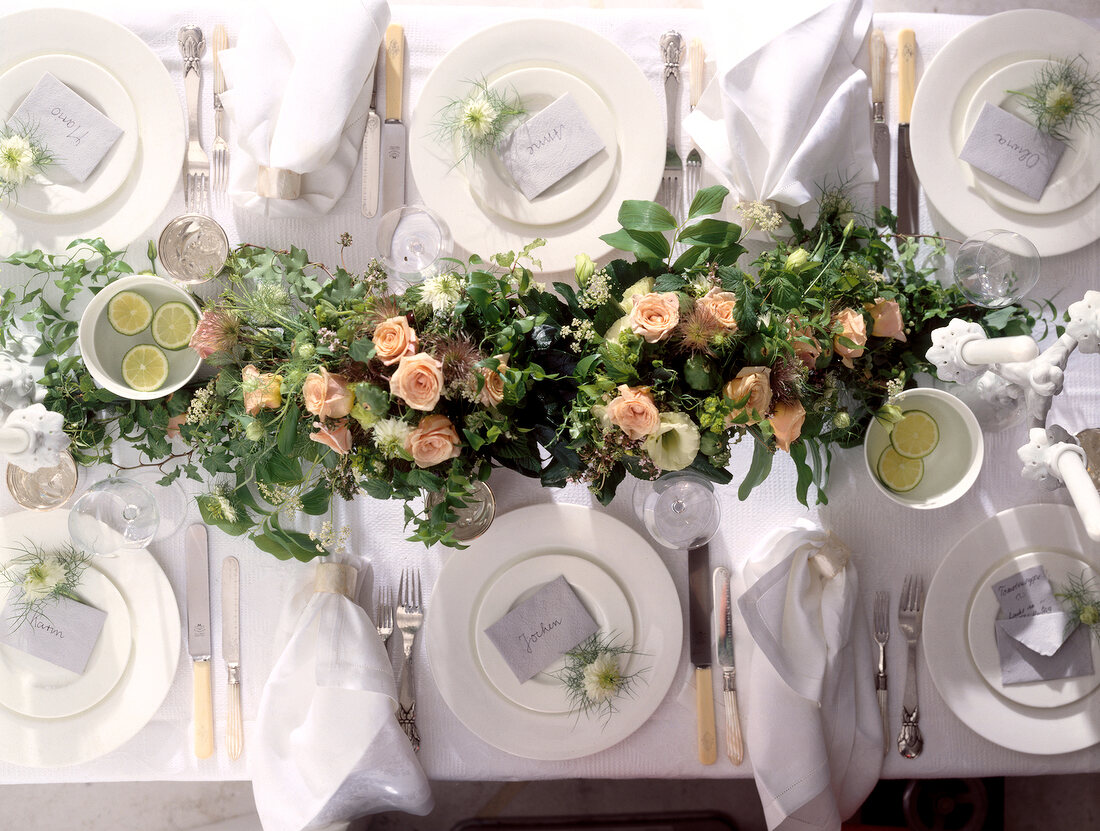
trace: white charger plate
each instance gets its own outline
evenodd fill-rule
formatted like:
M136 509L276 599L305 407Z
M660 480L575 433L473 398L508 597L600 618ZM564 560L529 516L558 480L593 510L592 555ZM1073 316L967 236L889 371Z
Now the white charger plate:
M138 123L131 98L117 79L99 64L74 56L53 54L36 57L17 64L0 76L0 120L7 121L47 71L94 106L122 130L122 134L84 183L79 182L58 165L50 166L19 188L17 205L29 213L59 216L73 214L92 209L110 197L121 187L133 168L138 148ZM53 148L60 159L64 154L64 148Z
M918 84L911 117L911 145L915 168L928 200L954 228L968 236L986 229L1002 228L1020 233L1032 241L1043 257L1071 252L1100 238L1100 189L1068 209L1044 215L1026 214L989 200L974 187L969 165L958 159L958 140L969 103L991 74L1022 60L1083 55L1092 67L1100 64L1100 33L1078 18L1050 11L1023 9L990 16L972 25L946 44L929 64Z
M100 236L113 248L123 248L148 229L167 205L181 176L185 139L185 121L176 88L160 59L139 37L116 23L90 13L69 9L32 9L0 18L0 73L38 55L74 55L100 65L119 80L132 100L138 123L138 159L121 187L110 197L86 212L68 215L43 215L21 208L18 203L0 208L0 255L38 247L54 253L62 250L75 238Z
M410 168L423 201L445 219L456 242L468 251L485 255L519 249L539 236L548 242L534 253L547 272L573 270L575 255L584 252L597 259L612 249L597 238L619 228L616 217L624 199L652 199L657 192L664 163L664 110L647 78L629 56L611 42L585 27L557 20L537 19L506 22L479 32L444 56L427 80L412 114L409 138ZM528 67L546 67L563 70L580 78L606 101L614 114L620 138L619 157L611 183L588 209L564 222L548 225L532 225L510 220L481 207L460 170L456 169L453 149L437 141L435 123L438 113L448 102L467 94L471 79L483 78L491 82L504 73Z
M678 594L666 566L646 539L611 516L580 506L547 504L516 510L498 517L488 531L465 551L453 553L440 571L429 605L424 634L431 672L445 702L466 727L492 746L521 757L542 760L562 760L582 757L614 746L643 725L661 703L675 675L682 647L683 621ZM634 688L634 696L622 696L614 702L618 711L606 723L594 722L576 714L535 712L506 698L486 676L477 652L477 612L496 576L551 546L579 553L612 576L627 596L635 623L634 649L642 654L638 665L646 668Z
M1035 551L1058 551L1072 554L1095 569L1100 562L1100 543L1090 540L1075 509L1061 504L1041 504L1005 510L981 522L959 540L942 561L929 586L924 612L921 641L930 676L946 704L965 726L987 739L1011 750L1040 755L1060 754L1083 749L1100 742L1100 694L1097 690L1065 706L1050 708L1028 707L999 695L988 685L972 659L967 634L969 608L988 568L1017 555Z
M147 550L125 551L115 558L98 558L95 564L119 590L130 610L133 638L130 660L116 686L98 703L67 718L35 719L0 706L0 761L31 767L55 767L81 763L103 756L127 742L153 718L167 694L178 669L182 627L174 592L162 569ZM0 518L0 543L30 539L47 548L68 543L68 510L60 509L49 512L20 512Z

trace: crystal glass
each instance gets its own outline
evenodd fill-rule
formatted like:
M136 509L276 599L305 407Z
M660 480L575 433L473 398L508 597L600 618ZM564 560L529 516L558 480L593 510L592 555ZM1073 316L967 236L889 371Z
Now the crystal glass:
M667 474L654 481L638 480L633 495L633 508L654 540L667 548L682 549L702 544L710 540L718 529L721 518L721 510L712 482L695 473L682 471Z
M25 508L42 511L51 510L61 506L69 499L76 487L78 480L78 471L72 456L67 452L61 452L57 466L39 469L33 473L11 464L7 465L6 478L9 491L17 503Z
M186 214L172 220L164 229L159 237L158 256L163 267L175 282L188 285L204 283L221 272L229 256L228 238L222 226L210 217L199 214Z
M438 271L436 264L440 258L450 256L453 251L453 238L445 222L434 212L424 206L406 206L389 211L383 216L379 225L377 240L380 260L390 273L400 280L410 283L432 276Z
M195 500L185 492L178 478L167 485L160 485L159 481L164 478L164 472L155 466L134 468L126 470L124 476L148 490L155 500L159 514L159 524L152 541L157 542L171 537L181 529L188 517L190 506Z
M495 516L495 498L487 483L478 481L473 484L473 493L463 499L466 507L454 510L458 519L449 525L455 539L461 542L467 542L478 537L488 529ZM428 493L425 499L425 509L429 512L445 498L441 492Z
M1036 248L1026 237L1011 231L994 229L981 232L967 239L957 251L954 267L954 279L961 292L973 303L988 308L996 308L1009 305L1022 299L1037 283L1040 267L1040 257Z
M146 547L154 538L158 529L160 516L157 502L148 489L131 479L115 476L93 484L75 503L69 515L69 531L74 544L90 553L101 556L115 556L115 552L125 549L140 549Z

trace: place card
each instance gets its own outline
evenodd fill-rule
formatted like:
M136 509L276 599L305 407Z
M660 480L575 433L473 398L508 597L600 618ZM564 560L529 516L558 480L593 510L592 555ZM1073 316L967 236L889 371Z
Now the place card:
M1059 608L1051 586L1042 566L1033 566L994 584L992 588L1003 613L1006 618L1011 619L1030 615L1051 613Z
M54 162L80 182L84 183L122 134L122 129L83 98L51 74L46 73L25 99L8 122L8 126L16 129L25 126L33 130L38 141L47 148L54 158Z
M1025 121L986 102L958 158L1036 200L1040 199L1066 147L1064 143L1040 131Z
M521 683L533 677L598 630L598 626L563 575L545 585L484 631L496 647Z
M34 614L11 632L12 621L19 615L12 605L19 600L21 589L11 590L0 618L0 642L78 674L83 673L104 625L106 612L65 597L57 598L56 603L48 601L41 614Z
M572 96L566 93L522 124L500 142L498 154L525 198L532 200L604 148L604 143Z

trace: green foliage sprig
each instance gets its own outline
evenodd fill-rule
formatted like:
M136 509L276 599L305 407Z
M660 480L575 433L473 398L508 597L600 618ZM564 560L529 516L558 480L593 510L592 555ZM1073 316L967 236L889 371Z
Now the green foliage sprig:
M491 88L484 79L468 83L471 89L466 96L448 102L438 113L435 125L437 139L447 143L457 142L460 151L456 164L468 158L474 158L496 148L514 121L528 112L517 96Z
M1060 59L1047 62L1037 71L1030 91L1008 90L1009 94L1020 96L1037 129L1059 140L1067 141L1074 128L1091 128L1100 114L1100 75L1089 72L1089 64L1081 54L1071 59Z
M12 633L36 616L48 619L46 609L61 597L78 600L75 593L90 556L68 544L57 550L47 550L27 541L17 549L25 553L0 566L0 583L19 593L12 603L12 616L9 620Z
M625 672L624 662L629 656L640 655L629 644L618 643L615 636L598 632L564 655L565 666L554 675L565 687L569 699L571 712L588 716L594 715L606 722L617 710L614 702L623 695L632 696L636 685L648 668L638 669L630 673Z
M33 125L23 124L0 125L0 199L11 199L28 178L36 172L40 172L55 161L53 154L41 141Z
M1068 575L1066 584L1060 587L1055 596L1069 604L1069 619L1067 623L1067 632L1071 631L1079 625L1083 625L1089 628L1094 637L1100 640L1100 589L1096 585L1096 581L1084 573L1078 575Z

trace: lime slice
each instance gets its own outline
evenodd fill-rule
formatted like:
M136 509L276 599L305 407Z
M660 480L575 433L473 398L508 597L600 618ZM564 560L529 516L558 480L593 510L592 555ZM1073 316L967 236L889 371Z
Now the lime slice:
M111 326L120 334L128 336L135 335L143 331L149 326L153 316L153 310L151 304L141 295L129 290L119 292L108 302L107 311L107 319Z
M916 409L904 412L902 419L894 425L890 435L891 446L903 457L913 459L923 458L935 449L939 441L939 431L938 424L931 415L922 410Z
M162 304L156 311L152 320L152 335L155 342L164 349L175 351L187 346L197 325L197 319L192 308L183 302L173 301Z
M149 344L142 344L133 347L125 355L122 362L122 376L125 383L135 390L141 392L149 392L160 388L168 378L169 366L167 355L159 347Z
M882 483L891 490L898 493L910 491L921 482L924 472L924 464L922 459L915 459L903 457L893 447L887 447L880 456L877 466L878 476Z

